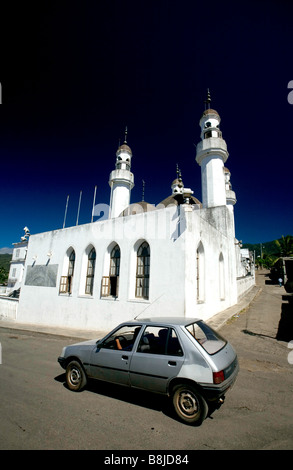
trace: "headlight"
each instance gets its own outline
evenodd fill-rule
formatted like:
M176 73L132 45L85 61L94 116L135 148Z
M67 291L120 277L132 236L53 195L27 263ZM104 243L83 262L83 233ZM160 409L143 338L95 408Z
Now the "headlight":
M66 347L63 347L61 354L61 357L65 357L66 349Z

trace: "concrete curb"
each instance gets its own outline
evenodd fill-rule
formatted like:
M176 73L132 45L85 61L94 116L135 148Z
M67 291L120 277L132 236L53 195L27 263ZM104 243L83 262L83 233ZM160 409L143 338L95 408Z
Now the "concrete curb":
M71 328L61 327L47 326L35 324L29 324L19 323L16 321L7 321L3 318L0 322L0 329L5 329L22 332L27 332L47 335L59 337L71 338L79 340L90 339L100 339L106 335L109 331L89 330L84 330Z

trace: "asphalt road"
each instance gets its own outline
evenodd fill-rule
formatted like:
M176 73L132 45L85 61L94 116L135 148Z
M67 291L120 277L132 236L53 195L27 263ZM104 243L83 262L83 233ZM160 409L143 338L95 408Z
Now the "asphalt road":
M293 364L288 361L288 343L293 337L292 320L287 321L283 329L284 318L281 322L283 288L265 283L265 276L259 275L258 280L264 288L247 311L230 320L220 331L233 344L239 356L240 370L236 384L227 395L224 405L213 413L200 427L192 427L179 423L170 412L165 398L158 396L107 384L93 383L82 393L71 392L64 386L64 373L57 362L57 358L63 346L76 341L72 338L65 338L43 334L0 328L0 340L2 348L2 363L0 367L0 449L49 449L144 450L181 450L284 449L293 449L293 408L292 403L293 381Z

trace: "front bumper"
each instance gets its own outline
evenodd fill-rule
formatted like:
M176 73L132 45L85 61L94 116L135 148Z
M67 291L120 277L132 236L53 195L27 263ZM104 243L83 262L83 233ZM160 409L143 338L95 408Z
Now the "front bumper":
M65 358L61 356L59 356L58 359L59 364L60 364L63 369L66 369L66 358Z

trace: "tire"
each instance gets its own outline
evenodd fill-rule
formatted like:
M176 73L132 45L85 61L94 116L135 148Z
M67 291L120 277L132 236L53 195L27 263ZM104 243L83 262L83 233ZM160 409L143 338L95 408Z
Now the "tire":
M73 391L80 391L85 387L87 382L87 378L84 370L80 363L77 361L72 361L67 365L66 370L66 382L69 389Z
M173 405L175 411L180 420L187 424L194 425L200 425L204 421L207 416L208 412L208 407L207 403L200 393L192 386L188 384L182 384L174 388L172 397Z

